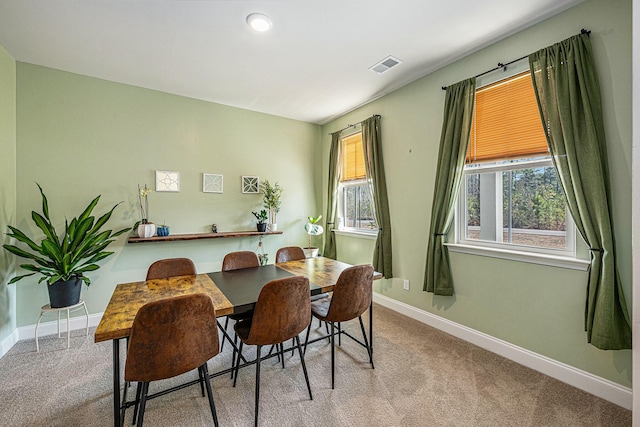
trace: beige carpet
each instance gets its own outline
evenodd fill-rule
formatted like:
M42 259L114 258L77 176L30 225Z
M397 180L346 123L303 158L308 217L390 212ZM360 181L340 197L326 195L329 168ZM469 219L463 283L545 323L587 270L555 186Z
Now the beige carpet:
M332 390L330 384L330 348L325 340L309 347L306 357L314 400L309 400L298 356L286 355L286 369L282 369L275 358L262 363L260 426L588 426L631 426L631 412L377 305L375 309L375 371L368 364L365 349L347 339L336 353L338 362L336 390ZM34 340L20 341L0 361L0 426L109 426L112 422L112 356L110 343L94 344L92 335L85 337L82 331L74 331L70 350L66 349L66 339L53 336L40 339L40 352L36 354ZM144 426L198 426L213 425L207 399L201 397L198 385L149 401ZM214 378L212 382L221 426L252 426L253 420L255 368L241 369L237 387L233 388L228 376ZM227 345L224 352L209 362L210 372L229 366L231 355ZM152 391L198 376L194 372L163 383L151 383ZM345 327L357 336L361 333L356 321ZM127 424L131 423L132 409L127 409Z

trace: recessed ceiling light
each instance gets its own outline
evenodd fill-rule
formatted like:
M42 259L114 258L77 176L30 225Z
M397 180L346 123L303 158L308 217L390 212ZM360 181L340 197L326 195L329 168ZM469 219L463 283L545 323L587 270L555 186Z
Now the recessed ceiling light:
M272 23L270 19L266 16L258 13L254 13L247 16L247 24L256 31L261 32L265 32L271 29Z

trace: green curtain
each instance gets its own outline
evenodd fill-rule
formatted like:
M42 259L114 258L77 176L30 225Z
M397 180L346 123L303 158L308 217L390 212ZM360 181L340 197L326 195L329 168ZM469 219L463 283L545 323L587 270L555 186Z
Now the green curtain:
M372 264L375 270L379 272L386 278L392 278L392 256L391 233L389 209L383 160L380 126L380 115L376 115L362 122L362 134L363 150L367 180L369 184L370 192L373 198L374 214L379 229L374 250Z
M327 198L327 208L325 234L324 256L335 260L337 256L335 236L333 232L335 228L335 224L337 212L337 193L340 176L341 139L341 132L336 132L331 134L331 143L329 161L328 191Z
M599 84L588 34L580 34L529 55L530 67L543 125L547 131L547 138L552 157L563 187L569 209L578 230L590 249L591 259L587 289L585 324L588 342L601 349L631 349L631 330L628 312L616 264L615 246L611 214L609 173Z
M441 136L436 174L429 235L424 285L423 290L439 295L453 296L453 281L450 266L449 254L445 245L444 239L450 228L454 212L454 208L462 179L471 126L474 105L476 77L455 84L448 87L446 91L443 124Z

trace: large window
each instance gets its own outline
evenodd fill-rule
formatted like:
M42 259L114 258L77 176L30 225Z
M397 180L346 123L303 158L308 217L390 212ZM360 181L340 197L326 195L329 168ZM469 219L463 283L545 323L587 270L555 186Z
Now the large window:
M488 247L563 255L575 255L574 226L568 213L559 180L551 159L537 106L530 73L527 71L491 84L480 87L476 90L476 102L469 145L457 213L457 239L459 243Z
M362 143L362 132L358 131L342 138L341 165L340 183L338 189L339 199L338 208L339 230L372 233L377 232L378 227L374 217L372 197L370 187L367 182Z

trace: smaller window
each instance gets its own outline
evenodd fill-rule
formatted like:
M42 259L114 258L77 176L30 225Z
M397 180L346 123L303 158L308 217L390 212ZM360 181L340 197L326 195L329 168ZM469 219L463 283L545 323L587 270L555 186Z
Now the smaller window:
M371 190L366 179L366 174L362 142L362 132L357 132L342 138L342 144L340 184L338 190L338 211L339 222L338 229L344 231L375 233L378 228L374 215Z

